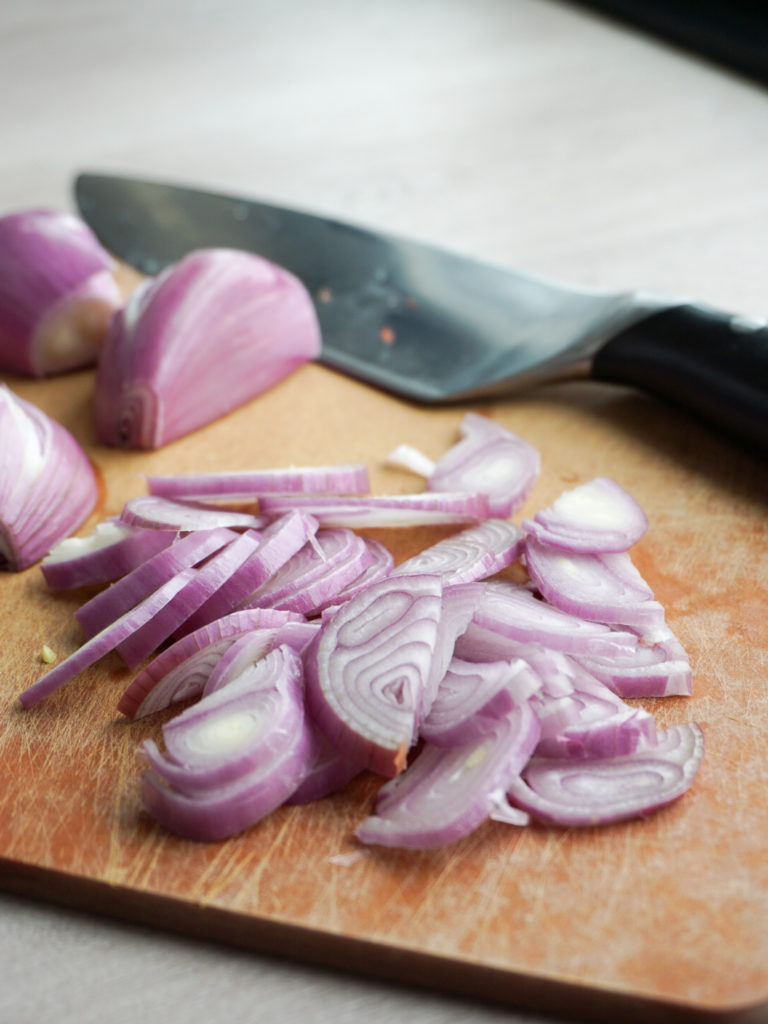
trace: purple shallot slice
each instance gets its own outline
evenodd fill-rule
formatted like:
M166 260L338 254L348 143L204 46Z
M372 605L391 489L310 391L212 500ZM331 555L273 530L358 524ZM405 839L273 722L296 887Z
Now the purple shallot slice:
M636 568L627 552L590 553L562 551L541 543L529 534L525 541L525 561L532 580L550 604L569 614L593 621L629 628L638 632L646 642L654 642L668 633L662 605L655 601L652 590Z
M324 614L320 632L305 655L305 681L308 711L328 740L358 765L391 778L405 767L408 751L417 738L417 726L423 703L422 691L428 682L441 612L442 585L438 576L423 575L388 578L373 584L331 612Z
M522 553L523 535L519 526L505 520L492 518L462 531L458 534L442 540L402 563L394 570L397 574L423 572L440 574L445 585L470 582L486 578L509 566Z
M141 797L145 810L164 827L182 837L204 841L224 840L252 826L283 804L299 785L307 772L311 742L304 714L299 659L290 652L283 658L283 674L275 679L270 665L266 673L262 666L246 673L243 679L205 698L187 712L189 719L175 725L173 732L174 757L165 757L156 749L145 750L153 767L142 774ZM272 685L266 685L265 675L272 676Z
M507 790L510 801L542 822L572 827L602 825L648 815L675 800L689 789L697 773L704 751L704 735L696 723L683 723L658 732L656 744L643 744L633 753L613 758L598 758L584 761L533 757Z
M375 812L358 825L355 835L364 843L420 849L436 848L462 839L486 820L504 801L504 794L511 777L516 776L528 760L538 738L539 730L537 719L528 705L522 703L495 721L489 720L487 729L468 743L451 747L440 747L427 743L402 775L384 784L379 791Z
M627 491L614 481L605 477L599 477L563 493L549 508L538 511L533 518L523 520L522 526L524 530L533 534L542 543L566 550L593 553L619 552L625 551L640 539L647 530L648 522L643 510Z

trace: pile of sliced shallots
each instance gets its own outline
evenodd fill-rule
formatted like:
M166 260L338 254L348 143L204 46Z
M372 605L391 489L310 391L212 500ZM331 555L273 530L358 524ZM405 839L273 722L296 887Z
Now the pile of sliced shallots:
M373 813L358 825L361 842L426 849L458 840L489 818L519 826L534 820L568 826L596 825L646 815L689 789L704 753L702 733L694 723L658 730L651 713L625 699L691 694L691 664L627 551L648 528L643 512L623 488L602 476L566 492L554 504L518 525L508 518L524 503L539 472L539 456L531 446L484 416L466 415L459 440L436 464L408 445L395 450L389 460L426 478L426 490L413 495L371 496L364 465L147 478L149 494L129 501L118 518L101 523L90 537L59 542L41 566L51 589L109 583L75 613L87 640L20 695L23 706L33 706L114 649L133 668L146 662L120 698L118 709L134 719L185 701L185 709L162 727L163 750L152 741L143 742L142 804L168 830L192 839L221 840L248 828L284 803L307 803L336 791L363 770L385 776ZM390 552L363 533L367 528L457 523L457 532L395 568ZM522 583L501 572L517 561Z

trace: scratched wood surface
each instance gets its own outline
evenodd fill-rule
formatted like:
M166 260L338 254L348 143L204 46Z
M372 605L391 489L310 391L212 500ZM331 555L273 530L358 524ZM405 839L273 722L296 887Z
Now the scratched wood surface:
M14 697L45 670L39 652L45 642L62 658L81 642L72 614L85 595L48 593L38 568L0 579L0 610L6 633L0 652L0 886L55 900L312 960L475 992L533 1006L572 1009L584 993L605 995L589 1012L650 1001L691 1011L723 1011L764 1002L768 996L768 786L766 661L768 646L766 467L675 412L629 390L573 383L504 403L476 407L534 443L542 453L542 475L521 516L553 500L561 490L600 473L614 477L635 495L648 512L651 528L632 553L693 659L695 696L646 702L661 724L696 720L706 733L706 758L691 793L649 819L596 830L517 829L489 822L463 842L436 852L414 853L363 848L353 839L353 828L370 807L378 781L367 777L314 806L281 809L262 823L225 843L195 844L168 835L141 813L136 747L162 720L126 723L114 707L131 674L113 654L33 710L22 712ZM367 461L377 492L416 491L418 479L385 467L382 459L398 442L414 442L435 458L455 440L463 408L424 411L313 365L226 418L156 454L115 452L96 444L91 419L92 373L46 382L6 381L64 423L89 452L102 482L99 506L84 530L143 489L142 473ZM401 559L437 537L437 530L377 532Z

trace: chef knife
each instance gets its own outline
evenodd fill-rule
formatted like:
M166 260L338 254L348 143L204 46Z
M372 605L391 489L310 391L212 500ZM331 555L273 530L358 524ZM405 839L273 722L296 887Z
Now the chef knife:
M765 320L716 310L694 302L631 291L613 294L562 284L483 262L416 241L366 229L332 218L243 198L158 182L84 172L75 179L75 198L82 215L111 253L146 274L154 275L195 248L230 247L252 251L288 269L303 281L315 303L323 335L322 363L416 402L445 403L510 393L545 382L580 377L632 385L679 406L751 448L768 453L768 325Z

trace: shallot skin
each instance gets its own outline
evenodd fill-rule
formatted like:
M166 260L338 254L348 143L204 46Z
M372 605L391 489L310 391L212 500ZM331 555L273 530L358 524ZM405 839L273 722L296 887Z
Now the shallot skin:
M114 262L85 222L71 213L45 209L17 211L0 218L0 368L24 376L37 378L94 364L105 340L112 315L122 304L120 291L112 273Z
M289 272L253 254L229 249L203 249L194 251L156 277L146 281L132 294L125 307L114 319L98 365L95 396L95 420L100 439L110 446L155 450L202 427L261 394L320 353L320 330L312 301L304 285Z

